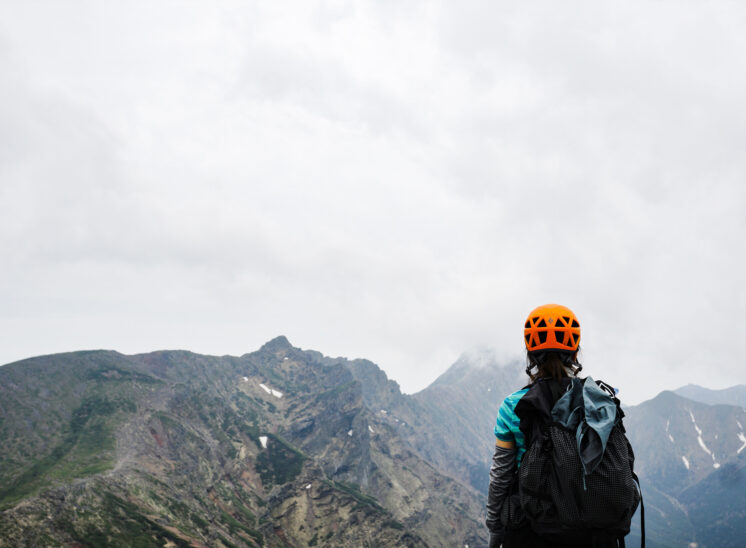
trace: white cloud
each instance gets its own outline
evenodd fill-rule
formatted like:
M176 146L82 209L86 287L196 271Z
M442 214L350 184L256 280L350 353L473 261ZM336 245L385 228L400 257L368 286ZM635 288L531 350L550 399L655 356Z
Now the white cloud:
M746 380L732 357L745 310L743 240L746 213L744 143L743 7L732 3L537 4L533 5L332 2L258 5L141 2L115 6L14 3L0 7L0 235L5 263L0 275L0 329L6 335L0 362L58 350L109 346L125 352L176 346L210 353L244 353L283 332L296 344L328 353L372 358L409 391L423 387L469 347L492 344L505 356L521 352L521 322L532 307L551 300L572 306L581 318L587 373L614 381L632 401L690 381L721 386Z

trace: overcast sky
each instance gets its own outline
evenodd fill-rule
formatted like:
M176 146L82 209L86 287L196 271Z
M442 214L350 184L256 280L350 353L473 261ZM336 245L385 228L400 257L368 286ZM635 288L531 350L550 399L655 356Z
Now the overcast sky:
M131 353L178 348L213 354L244 354L282 333L295 345L334 356L365 357L377 363L409 393L424 388L469 348L488 346L504 361L523 353L522 324L532 307L552 301L570 306L580 318L585 372L618 385L625 400L634 403L690 382L716 388L746 382L741 346L746 332L746 153L746 4L739 2L640 1L584 2L189 2L9 1L0 6L0 363L58 351L105 348Z

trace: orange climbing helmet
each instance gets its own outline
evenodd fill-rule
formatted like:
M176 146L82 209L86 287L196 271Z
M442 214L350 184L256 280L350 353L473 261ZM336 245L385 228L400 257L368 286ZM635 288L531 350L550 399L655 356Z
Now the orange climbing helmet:
M529 315L525 323L524 334L525 341L528 352L535 352L547 350L570 352L578 351L580 336L580 325L574 313L567 307L555 304L547 304L536 308Z

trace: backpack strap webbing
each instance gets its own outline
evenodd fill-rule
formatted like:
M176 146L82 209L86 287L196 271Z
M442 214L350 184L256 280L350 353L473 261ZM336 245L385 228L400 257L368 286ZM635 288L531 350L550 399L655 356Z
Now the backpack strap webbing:
M644 509L644 505L641 487L639 479L635 472L632 473L633 478L637 484L640 495L640 510L641 532L641 548L645 548L645 528Z

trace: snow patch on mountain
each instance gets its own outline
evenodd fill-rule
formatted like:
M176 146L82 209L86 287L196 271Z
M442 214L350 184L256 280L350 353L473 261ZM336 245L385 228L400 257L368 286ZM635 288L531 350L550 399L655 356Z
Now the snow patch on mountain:
M706 445L701 437L702 436L698 436L698 442L700 446L707 454L712 456L712 452L711 451Z
M262 383L258 384L264 391L273 396L278 398L282 398L283 394L282 392L276 390L269 387Z
M737 454L740 454L743 449L746 448L746 437L743 432L739 432L738 434L738 438L742 443L743 445L737 450Z
M698 436L701 436L702 432L700 428L697 426L695 418L691 410L689 410L689 413L693 424Z
M691 410L688 410L695 429L697 433L697 439L700 446L706 453L712 457L714 464L714 468L718 469L721 465L717 462L715 454L708 448L704 441L702 437L702 430L697 426L695 418Z
M690 468L690 464L688 460L685 456L683 456L681 457L684 464L688 471Z
M267 448L268 437L266 436L259 436L259 440L263 448Z

